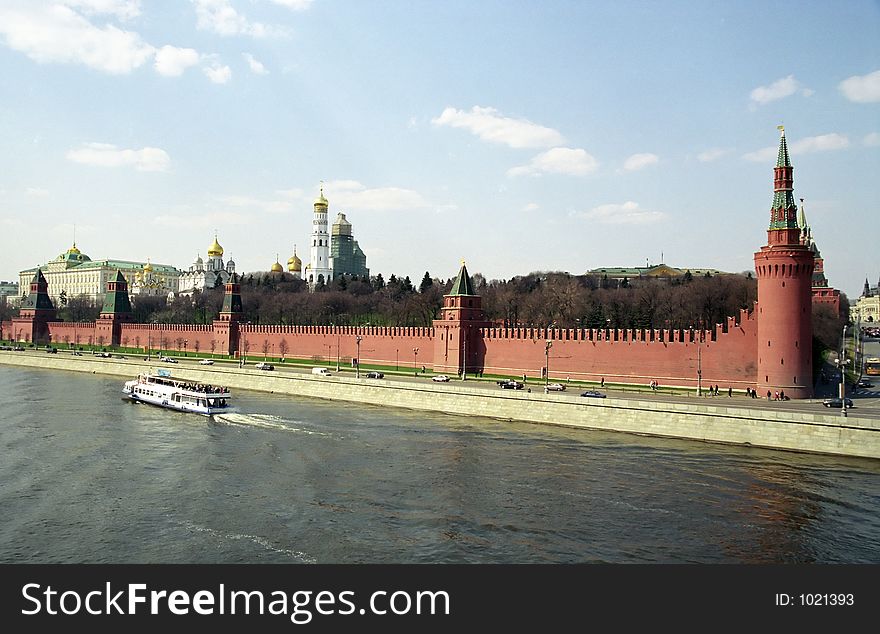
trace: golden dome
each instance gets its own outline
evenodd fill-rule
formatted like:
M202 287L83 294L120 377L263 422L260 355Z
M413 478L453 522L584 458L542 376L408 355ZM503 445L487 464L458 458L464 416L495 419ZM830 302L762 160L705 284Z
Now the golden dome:
M215 233L215 238L213 242L209 247L207 253L209 257L218 257L223 255L224 251L222 247L219 243Z
M283 268L279 261L278 255L276 253L276 259L275 263L272 264L270 271L273 273L283 273Z
M76 247L75 241L70 249L68 249L67 254L81 254L80 250Z
M143 271L146 272L152 272L153 268L150 262L148 261L143 267Z
M295 247L293 256L287 260L288 268L288 272L302 272L302 263L301 259L297 256Z
M317 211L317 208L322 207L326 210L329 204L327 199L323 196L323 182L320 189L319 197L314 200L314 206Z

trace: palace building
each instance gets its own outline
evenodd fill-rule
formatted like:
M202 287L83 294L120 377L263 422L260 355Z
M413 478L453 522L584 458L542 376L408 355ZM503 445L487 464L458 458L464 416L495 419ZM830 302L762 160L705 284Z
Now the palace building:
M179 269L169 265L113 259L93 260L74 244L68 250L47 263L20 272L20 289L28 288L37 271L41 272L47 283L49 297L57 306L62 297L69 299L76 297L84 297L94 302L103 299L106 292L108 282L116 279L117 270L123 275L133 295L167 296L178 291Z

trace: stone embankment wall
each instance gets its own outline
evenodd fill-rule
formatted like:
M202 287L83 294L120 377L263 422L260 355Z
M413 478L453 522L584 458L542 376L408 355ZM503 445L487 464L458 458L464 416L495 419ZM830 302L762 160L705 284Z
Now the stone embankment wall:
M347 376L320 377L292 372L261 372L249 367L243 369L219 365L208 368L172 367L174 374L188 380L226 385L232 388L262 391L421 410L613 431L808 452L880 459L880 420L861 418L851 412L847 419L836 413L767 410L632 399L583 399L574 394L553 394L492 391L466 385L359 379ZM150 365L140 360L66 356L31 353L0 352L0 363L5 364L106 374L130 378Z

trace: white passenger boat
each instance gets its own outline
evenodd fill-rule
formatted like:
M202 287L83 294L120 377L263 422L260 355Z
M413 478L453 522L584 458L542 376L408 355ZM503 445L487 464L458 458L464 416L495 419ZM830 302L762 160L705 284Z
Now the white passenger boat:
M229 401L231 394L227 388L219 386L192 382L172 377L169 371L160 369L155 374L151 373L140 374L137 378L126 382L123 389L124 398L136 402L146 403L179 411L195 413L208 416L219 413L230 411Z

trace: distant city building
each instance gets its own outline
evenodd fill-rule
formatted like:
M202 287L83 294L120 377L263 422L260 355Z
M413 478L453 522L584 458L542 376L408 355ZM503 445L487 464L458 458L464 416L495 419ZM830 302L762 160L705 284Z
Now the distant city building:
M133 295L157 295L165 296L178 291L179 270L169 265L111 259L93 260L87 255L81 252L74 243L72 247L49 262L20 272L20 288L28 288L37 271L42 272L47 284L47 293L56 306L62 307L62 292L64 298L84 297L93 301L103 300L108 282L117 278L117 270L121 272Z
M871 288L866 277L864 288L861 296L850 309L850 317L851 321L864 324L871 323L875 324L880 323L880 281L877 286Z
M235 272L235 263L231 258L224 264L224 248L219 244L216 234L213 242L208 248L207 253L208 259L205 263L199 255L189 269L180 274L178 295L190 296L196 291L215 288L222 288Z
M0 304L6 303L12 306L17 306L20 301L19 289L20 287L19 283L4 281L0 281Z
M314 213L310 252L310 263L306 266L303 276L312 290L320 284L325 284L342 275L369 276L365 255L352 235L351 226L343 213L339 214L332 228L332 245L328 225L328 216L329 204L323 193L322 186L319 196L314 202ZM289 271L295 263L295 256L288 261Z
M589 270L585 274L600 277L607 277L608 279L621 281L625 279L632 280L642 278L653 278L658 279L683 277L689 272L693 277L701 277L708 274L712 276L721 275L730 275L731 273L709 268L676 268L662 263L653 265L648 264L644 267L606 267Z

